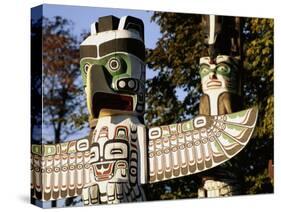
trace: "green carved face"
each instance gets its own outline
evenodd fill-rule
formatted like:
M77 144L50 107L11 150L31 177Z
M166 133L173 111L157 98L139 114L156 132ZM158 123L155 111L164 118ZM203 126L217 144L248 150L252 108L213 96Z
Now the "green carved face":
M82 58L80 62L80 68L84 85L85 87L87 97L88 109L94 117L97 117L101 109L114 110L129 111L133 112L134 111L142 113L144 109L144 91L145 67L143 62L133 55L125 53L111 53L99 59L88 57Z
M95 120L101 115L111 115L121 113L133 113L140 116L144 113L144 95L145 65L143 61L145 52L144 39L143 22L139 19L128 16L122 17L121 20L113 16L99 17L99 22L93 23L91 27L91 34L84 40L80 46L80 68L87 98L87 105L90 116L90 121Z
M82 76L83 81L85 88L87 85L87 75L92 68L94 72L94 66L102 67L105 73L106 81L108 85L113 91L125 93L132 93L133 91L137 91L139 86L144 88L144 74L142 70L144 69L144 64L135 57L129 54L123 53L112 53L100 59L90 58L91 57L82 58L80 62L80 69ZM141 74L137 76L137 75L133 73L133 69L139 69ZM128 81L129 77L132 79ZM127 91L126 89L127 86Z
M212 69L209 65L205 64L202 64L200 67L199 71L201 78L203 78L213 72L219 75L230 78L231 76L231 65L230 65L226 63L221 63L216 65L215 69Z
M201 79L202 89L204 93L210 93L219 89L222 91L228 91L234 93L239 93L239 87L240 81L239 83L240 78L238 74L238 61L234 58L224 55L220 55L213 61L211 61L210 57L204 57L200 59L200 67L199 71Z
M85 87L87 84L87 73L91 70L94 65L98 65L103 67L107 72L106 74L108 78L112 81L116 81L117 78L127 77L131 77L131 71L130 67L131 65L131 61L128 55L123 53L119 53L117 54L113 53L113 54L107 56L101 59L89 58L85 58L81 59L80 64L80 68L84 85Z

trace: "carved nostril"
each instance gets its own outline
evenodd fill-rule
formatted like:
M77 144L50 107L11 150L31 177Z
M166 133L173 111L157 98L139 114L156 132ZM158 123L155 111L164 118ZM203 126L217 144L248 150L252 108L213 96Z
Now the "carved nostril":
M98 168L96 169L101 169L103 167L101 166L103 165L99 164L95 166Z
M122 80L118 82L119 87L121 88L125 88L126 84L126 82Z
M217 77L215 73L213 73L210 75L210 79L214 79L213 80L217 79Z
M107 164L103 164L103 168L106 169L110 166L109 165L107 162Z
M135 86L135 82L132 80L131 79L128 83L129 88L134 88Z

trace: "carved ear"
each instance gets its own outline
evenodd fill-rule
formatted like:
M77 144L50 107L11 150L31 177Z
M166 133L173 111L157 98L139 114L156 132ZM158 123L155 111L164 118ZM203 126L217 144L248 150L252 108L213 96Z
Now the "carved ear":
M91 33L92 35L101 32L113 30L117 30L118 28L119 21L120 19L114 16L110 15L111 16L106 16L100 17L98 22L94 22L91 26Z
M120 21L118 28L120 30L124 29L126 30L130 30L138 33L142 39L143 41L144 39L144 25L142 20L131 16L125 16L121 18Z
M128 30L133 31L138 33L142 39L143 41L144 39L144 25L142 20L131 16L125 16L120 19L114 16L110 15L111 16L106 16L100 17L98 22L94 22L91 26L91 33L92 35L101 32L113 30Z
M119 21L120 19L114 16L110 15L111 16L104 16L99 18L98 28L98 32L101 32L113 30L117 30L118 28Z

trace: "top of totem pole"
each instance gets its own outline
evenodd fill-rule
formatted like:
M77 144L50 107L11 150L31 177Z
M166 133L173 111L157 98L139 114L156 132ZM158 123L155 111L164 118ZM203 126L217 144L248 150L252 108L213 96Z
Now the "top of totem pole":
M91 32L90 36L85 39L81 44L81 46L90 45L97 45L97 46L109 40L116 39L134 39L135 41L134 42L138 41L143 43L144 41L144 25L141 19L135 18L137 17L128 16L124 16L120 18L120 19L114 16L110 15L111 16L104 16L99 18L97 22L93 22L91 25ZM140 59L144 60L144 56L143 55ZM83 56L82 54L81 57Z
M203 20L205 39L205 43L209 48L209 55L211 59L215 58L218 55L227 55L233 57L237 57L241 56L241 48L239 31L240 25L240 20L239 18L223 16L209 15L207 16L203 16Z
M94 126L99 116L102 115L130 114L134 114L140 117L144 114L144 91L145 69L144 58L145 60L144 31L144 25L141 19L130 16L126 16L119 18L112 15L101 17L91 25L91 34L84 40L80 46L80 68L87 98L87 104L91 126Z
M91 26L91 35L95 35L102 32L117 30L128 30L136 33L140 36L143 41L144 39L144 25L141 19L139 19L135 17L129 16L125 16L120 19L114 16L110 15L108 16L104 16L99 18L98 22L94 22Z

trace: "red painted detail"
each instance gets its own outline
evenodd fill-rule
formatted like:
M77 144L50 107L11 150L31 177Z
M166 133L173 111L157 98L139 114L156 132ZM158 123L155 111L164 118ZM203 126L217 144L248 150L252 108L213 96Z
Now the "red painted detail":
M112 174L114 166L114 162L109 162L107 163L95 164L93 165L96 179L99 181L102 181L111 179L113 175Z

